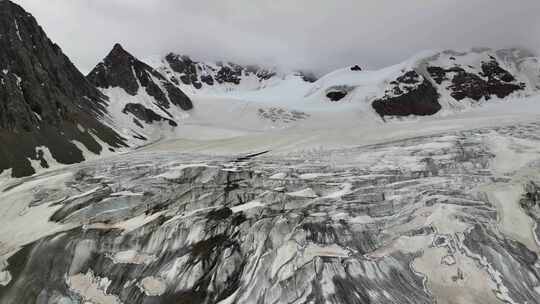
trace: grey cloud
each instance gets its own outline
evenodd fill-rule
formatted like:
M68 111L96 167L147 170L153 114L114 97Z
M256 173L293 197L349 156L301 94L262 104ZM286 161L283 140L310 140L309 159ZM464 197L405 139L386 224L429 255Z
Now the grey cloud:
M298 69L309 69L321 72L356 63L371 68L377 68L399 62L422 50L431 49L461 49L476 46L495 47L524 47L534 51L540 50L540 0L505 1L499 0L247 0L15 0L36 16L45 29L83 71L88 71L118 42L141 58L173 52L188 54L196 58L220 60L228 59L242 63L260 63Z

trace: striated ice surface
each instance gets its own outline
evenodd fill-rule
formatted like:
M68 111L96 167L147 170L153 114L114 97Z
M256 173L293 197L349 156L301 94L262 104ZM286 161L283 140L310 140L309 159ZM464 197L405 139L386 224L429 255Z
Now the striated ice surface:
M540 123L454 132L347 149L275 156L259 155L234 158L176 153L132 153L47 172L21 180L5 180L0 187L0 303L145 303L415 303L540 303L539 222L540 216Z

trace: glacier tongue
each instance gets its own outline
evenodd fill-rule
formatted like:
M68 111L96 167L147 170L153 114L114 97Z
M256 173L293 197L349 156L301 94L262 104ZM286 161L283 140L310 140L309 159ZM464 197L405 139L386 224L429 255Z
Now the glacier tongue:
M159 152L137 152L50 171L27 179L24 183L16 180L4 181L0 195L1 219L0 247L1 303L52 303L56 301L104 303L472 303L535 303L540 301L540 284L538 230L540 191L540 123L450 132L355 148L292 154L278 157L266 154L238 158ZM22 225L36 220L37 216L50 220L38 225ZM500 165L510 159L518 160L513 167Z

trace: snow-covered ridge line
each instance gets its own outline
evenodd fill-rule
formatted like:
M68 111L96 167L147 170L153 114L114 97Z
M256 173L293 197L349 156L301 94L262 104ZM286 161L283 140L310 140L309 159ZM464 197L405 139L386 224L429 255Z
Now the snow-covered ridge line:
M517 49L506 49L498 50L474 48L466 51L424 51L401 63L378 70L366 70L358 66L352 66L334 71L317 79L308 77L300 73L279 73L274 70L254 67L246 67L230 63L209 63L193 61L189 56L182 56L171 53L163 58L153 60L154 67L183 90L193 96L217 96L271 105L277 105L302 110L309 108L322 110L350 105L360 110L376 112L380 116L432 115L439 112L447 114L477 106L492 100L503 100L510 97L531 96L537 94L540 88L540 64L538 58L528 51ZM397 102L384 103L389 100Z
M255 91L278 85L285 79L289 77L295 77L304 82L312 82L317 79L312 73L296 71L285 72L275 68L271 68L254 65L242 65L231 62L201 62L193 60L190 56L171 53L162 58L157 58L150 59L151 65L162 73L186 92L192 94L221 94L229 92Z

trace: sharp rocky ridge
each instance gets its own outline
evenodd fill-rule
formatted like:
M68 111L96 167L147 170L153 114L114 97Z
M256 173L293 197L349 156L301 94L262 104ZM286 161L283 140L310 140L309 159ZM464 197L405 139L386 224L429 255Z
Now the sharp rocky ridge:
M256 90L271 86L288 76L301 78L304 82L312 83L317 80L316 76L312 73L304 71L298 71L287 73L278 71L278 68L272 68L255 65L243 65L232 62L205 62L197 61L186 55L180 55L172 52L168 54L157 63L157 68L174 83L195 93L202 92L219 92L241 90Z
M156 104L163 109L169 108L173 105L177 106L184 110L189 110L193 108L192 102L184 93L165 78L157 71L145 63L137 59L125 50L120 44L116 44L106 58L93 69L87 77L89 81L99 88L119 87L125 90L129 94L133 96L137 95L140 89L144 89L148 95L152 96L156 100Z
M172 82L152 67L136 58L123 48L120 44L116 44L107 56L88 74L87 79L109 97L110 101L109 113L116 126L124 130L133 145L140 145L158 139L165 133L174 133L186 111L193 109L193 104L190 98Z
M65 55L59 46L51 41L33 17L22 8L10 1L0 1L0 167L0 171L11 170L12 176L17 177L33 174L36 168L48 168L51 161L67 164L83 161L87 152L98 154L119 149L127 146L124 138L107 124L103 122L106 117L107 97L90 84Z

